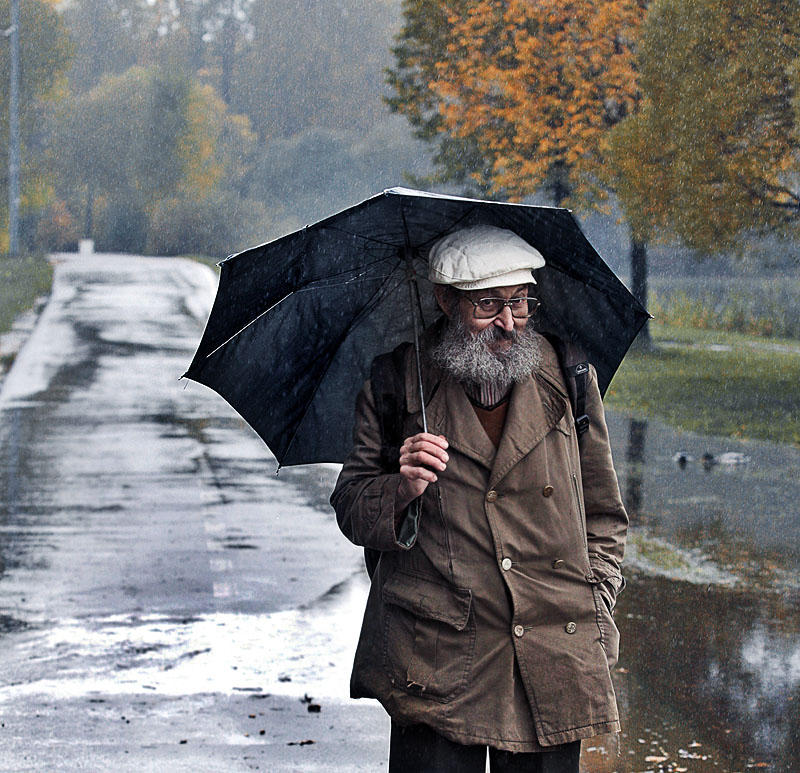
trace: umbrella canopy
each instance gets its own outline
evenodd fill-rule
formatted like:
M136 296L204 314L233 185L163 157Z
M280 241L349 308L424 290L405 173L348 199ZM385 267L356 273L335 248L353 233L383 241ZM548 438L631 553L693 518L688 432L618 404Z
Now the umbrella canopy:
M264 440L282 466L320 462L342 462L350 449L355 399L375 356L413 338L409 280L417 287L422 325L431 323L437 314L426 262L428 247L444 234L474 224L488 224L514 231L543 254L547 265L537 271L536 295L543 303L535 319L535 328L581 344L597 371L600 390L604 392L624 355L649 315L617 278L582 233L569 209L492 202L392 188L344 211L274 241L230 257L221 264L219 288L202 340L185 376L206 385L224 397Z

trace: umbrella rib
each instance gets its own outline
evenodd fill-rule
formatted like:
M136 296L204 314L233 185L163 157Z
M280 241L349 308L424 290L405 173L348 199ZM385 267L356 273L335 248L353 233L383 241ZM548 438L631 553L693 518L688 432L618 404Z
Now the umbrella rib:
M393 274L388 274L381 286L364 304L359 312L348 325L339 338L338 345L342 342L352 330L356 327L372 308L384 298L393 292L405 282L405 278L401 279L394 287L387 291L385 289ZM284 459L288 454L300 428L308 412L317 392L333 362L333 358L330 359L308 400L300 420L296 424L294 430L283 454ZM279 461L279 470L281 465Z
M362 234L355 233L333 226L324 226L319 230L332 230L352 237L382 245L382 246L395 248L397 245L392 242L386 241L372 237L369 237Z
M394 256L387 256L374 261L352 269L348 269L337 273L311 280L305 285L298 288L296 291L308 289L314 289L312 285L333 279L361 269L369 269L379 264L391 261ZM368 272L365 270L351 279L345 280L345 283L356 280Z
M219 345L212 351L206 355L206 360L238 336L257 321L263 316L286 300L292 293L290 292L284 296L279 300L260 313L252 320L245 325L238 331L232 335L225 341Z
M263 316L271 311L292 295L295 293L328 288L337 285L311 286L319 283L342 276L348 272L344 271L337 274L331 275L314 280L306 285L298 288L288 293L260 313L235 333L206 355L206 360L229 343L257 321ZM370 281L361 279L368 271L362 271L361 273L341 283L346 284L359 281ZM386 262L389 258L383 258L366 265L367 269L382 262Z

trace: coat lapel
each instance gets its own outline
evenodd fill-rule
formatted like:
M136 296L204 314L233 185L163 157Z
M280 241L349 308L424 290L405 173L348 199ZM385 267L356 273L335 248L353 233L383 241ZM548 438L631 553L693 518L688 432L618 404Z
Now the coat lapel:
M533 375L523 382L516 384L512 392L510 405L502 437L490 472L489 489L495 488L500 480L549 433L565 413L566 407L563 396L546 381L537 375Z
M429 431L445 436L450 446L491 470L496 455L496 450L481 424L462 386L450 377L444 377L428 405L428 417Z

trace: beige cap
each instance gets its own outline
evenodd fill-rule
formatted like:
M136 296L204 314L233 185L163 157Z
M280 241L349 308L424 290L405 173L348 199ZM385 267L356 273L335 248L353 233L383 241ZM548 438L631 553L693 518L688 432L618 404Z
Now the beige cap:
M512 231L488 225L477 225L464 228L449 234L434 243L429 252L429 278L433 283L450 285L461 290L485 289L490 287L511 286L536 282L531 271L542 267L546 264L541 253Z

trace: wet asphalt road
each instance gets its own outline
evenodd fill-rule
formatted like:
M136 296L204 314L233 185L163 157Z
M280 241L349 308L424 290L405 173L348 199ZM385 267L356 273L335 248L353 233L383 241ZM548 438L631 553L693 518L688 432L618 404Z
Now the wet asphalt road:
M366 590L360 553L340 536L325 501L336 473L325 466L275 473L275 462L263 444L221 399L200 385L178 381L193 353L214 295L216 278L206 267L187 261L118 256L60 257L51 299L0 391L0 554L4 567L0 582L0 771L85 770L377 770L384 764L386 720L377 704L347 705L347 677ZM322 707L319 713L308 712L306 694Z

